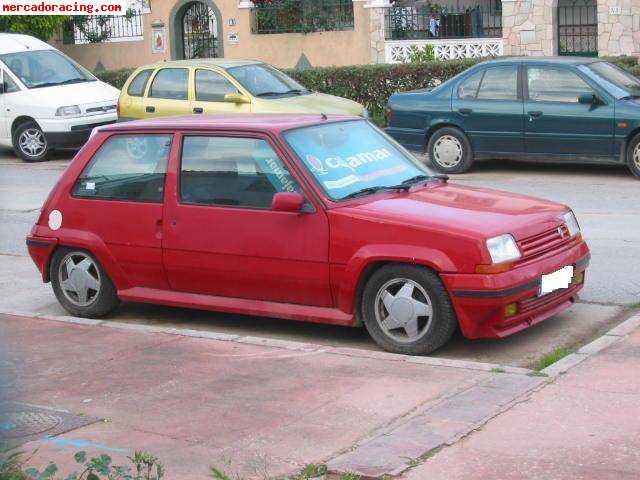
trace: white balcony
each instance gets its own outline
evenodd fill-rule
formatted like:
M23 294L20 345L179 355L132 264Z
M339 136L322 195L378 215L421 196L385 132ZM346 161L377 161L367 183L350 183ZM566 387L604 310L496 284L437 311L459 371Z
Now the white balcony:
M386 63L401 63L406 61L411 50L417 48L421 48L427 45L433 45L436 59L441 60L471 58L477 58L503 55L504 43L502 38L463 38L461 39L437 39L415 40L387 40L385 43L385 59Z

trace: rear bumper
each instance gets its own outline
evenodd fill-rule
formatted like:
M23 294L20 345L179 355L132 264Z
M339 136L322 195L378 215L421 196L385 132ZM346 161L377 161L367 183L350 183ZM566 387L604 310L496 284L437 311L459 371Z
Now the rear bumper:
M541 260L518 267L508 272L490 275L474 274L443 274L442 278L453 302L463 334L468 338L500 338L510 335L542 321L570 307L578 299L578 292L582 289L590 255L586 243L581 242L568 249ZM541 276L555 271L567 265L574 266L574 281L568 288L559 290L543 296L539 296ZM516 303L517 314L506 317L505 306Z
M49 282L49 269L50 257L58 243L58 240L54 238L41 237L30 234L26 238L26 243L29 254L32 259L41 273L44 282Z

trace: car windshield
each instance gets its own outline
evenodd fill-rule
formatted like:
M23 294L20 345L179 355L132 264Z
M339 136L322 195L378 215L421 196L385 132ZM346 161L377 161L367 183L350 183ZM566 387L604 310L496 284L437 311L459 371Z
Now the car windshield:
M235 79L253 95L257 97L262 97L292 95L299 95L311 92L297 82L278 70L266 64L251 64L237 67L229 68L228 71Z
M617 66L607 62L594 62L585 66L585 68L595 74L596 76L625 91L631 96L640 96L640 80Z
M434 174L385 134L364 119L352 121L334 122L291 130L284 133L284 138L331 199L340 200L373 193L379 191L406 188L416 183L433 178Z
M54 50L34 50L0 55L0 59L24 84L28 88L39 88L58 85L96 81L95 76L60 53Z

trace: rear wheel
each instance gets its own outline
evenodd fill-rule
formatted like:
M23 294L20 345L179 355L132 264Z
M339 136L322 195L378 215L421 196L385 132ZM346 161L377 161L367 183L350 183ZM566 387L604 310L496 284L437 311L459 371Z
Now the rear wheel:
M443 127L432 134L429 140L427 148L430 164L437 170L444 173L463 173L470 169L473 162L473 154L470 142L465 134L457 128L453 127Z
M13 142L14 152L26 162L39 162L47 160L51 152L46 137L44 133L38 124L32 121L28 121L19 125L16 129L13 136Z
M52 259L50 275L55 295L63 307L74 316L93 318L105 316L119 305L116 289L113 283L97 260L89 253L83 250L61 248L56 251Z
M384 266L374 273L367 283L363 292L362 307L363 319L367 329L374 340L384 349L396 353L422 355L430 353L447 343L457 328L457 319L447 292L437 274L423 267L412 265L398 265Z
M637 134L631 141L627 150L627 162L628 166L631 171L635 176L640 177L640 134Z

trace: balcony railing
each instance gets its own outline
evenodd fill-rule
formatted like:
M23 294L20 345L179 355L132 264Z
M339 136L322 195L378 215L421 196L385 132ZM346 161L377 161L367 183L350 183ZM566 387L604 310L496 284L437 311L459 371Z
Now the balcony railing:
M419 6L396 6L389 8L385 15L385 34L387 40L416 40L439 39L479 38L488 37L493 38L502 37L502 19L501 2L497 0L492 0L473 6L441 6L434 4Z
M72 17L71 20L64 25L62 33L62 39L65 44L79 44L128 41L143 40L143 14L138 11L130 11L127 15L121 16L80 16Z
M267 2L258 2L254 1L255 7L252 8L252 34L299 33L308 33L313 32L346 30L354 28L354 17L352 0L274 0Z

